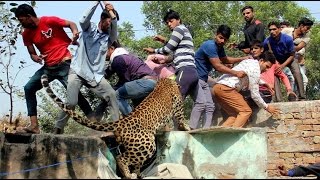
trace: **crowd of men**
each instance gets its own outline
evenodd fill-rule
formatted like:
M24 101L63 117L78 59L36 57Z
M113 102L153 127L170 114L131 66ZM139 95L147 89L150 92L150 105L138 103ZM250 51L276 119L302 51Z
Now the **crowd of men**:
M67 90L66 102L70 108L75 108L77 104L88 118L93 121L101 121L104 113L108 113L113 121L117 120L122 116L128 116L133 109L153 90L159 78L170 78L176 81L180 86L181 97L184 101L189 94L194 102L190 117L190 129L209 128L212 124L213 113L218 105L228 114L227 119L220 125L226 127L244 127L252 113L252 108L245 97L244 92L248 92L250 98L256 105L272 114L278 113L278 109L268 103L283 100L279 80L284 83L289 101L306 100L306 85L308 81L304 64L305 47L310 42L310 35L309 31L314 22L306 18L302 18L298 23L297 27L292 27L286 22L271 21L265 26L263 22L255 18L254 9L249 5L240 10L246 22L243 31L245 40L239 43L232 43L227 47L240 50L244 53L244 57L231 57L226 55L224 47L230 38L231 30L229 26L223 24L218 27L214 34L212 39L203 42L199 48L195 50L192 36L188 28L182 23L179 13L170 9L163 18L164 22L172 32L168 41L164 36L156 35L153 40L163 43L163 47L156 49L148 47L142 49L150 54L145 62L121 46L118 39L117 24L120 16L113 6L105 0L99 22L90 22L97 7L101 5L99 1L94 1L81 18L80 22L81 34L74 22L54 16L46 16L38 17L32 7L26 4L19 5L15 12L15 16L20 22L24 30L22 34L24 44L27 48L32 60L43 65L30 79L24 87L28 114L31 124L23 129L24 132L38 134L40 130L37 115L37 105L36 92L42 88L40 79L43 74L47 74L50 81L59 80ZM80 88L84 85L102 99L94 111L81 93ZM70 116L61 110L56 120L54 134L62 134ZM112 87L108 80L114 73L118 76L118 83ZM69 44L78 45L75 56L72 56L68 48ZM209 75L214 70L222 75L215 79ZM63 29L70 28L72 35L71 40ZM265 37L265 27L269 30L269 36ZM35 47L41 53L37 54ZM200 117L205 117L201 122Z

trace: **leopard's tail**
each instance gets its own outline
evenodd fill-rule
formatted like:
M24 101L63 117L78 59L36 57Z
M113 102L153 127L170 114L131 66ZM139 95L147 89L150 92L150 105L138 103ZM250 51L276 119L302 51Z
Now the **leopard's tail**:
M44 73L41 77L41 83L42 85L45 89L50 98L64 111L70 115L74 120L80 124L81 124L95 130L102 131L115 131L116 128L118 124L118 121L114 122L102 123L98 122L94 122L90 121L87 117L83 117L77 113L72 109L65 104L64 104L60 98L56 96L49 85L48 76L45 74Z

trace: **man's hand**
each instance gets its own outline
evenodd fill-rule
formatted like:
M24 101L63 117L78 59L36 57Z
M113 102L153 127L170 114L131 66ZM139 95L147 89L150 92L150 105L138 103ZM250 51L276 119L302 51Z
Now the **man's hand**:
M227 47L231 49L236 49L238 46L238 44L234 43L230 43L230 45L229 43Z
M279 171L282 176L288 176L287 170L285 169L284 165L278 165L278 167Z
M276 114L277 114L281 111L279 109L271 105L268 105L266 109L267 111L273 115Z
M264 84L268 89L273 97L274 93L275 94L274 86L271 84L268 83Z
M157 35L152 38L156 41L162 42L161 43L165 44L166 40L166 38L160 35Z
M247 74L243 71L236 71L236 74L235 74L238 78L242 78L246 76Z
M31 57L33 61L42 65L44 63L41 61L44 61L44 58L48 56L46 55L44 55L40 54L39 56L34 54L32 55L31 56Z
M280 65L275 69L275 73L280 73L284 67L282 64Z
M150 54L151 53L155 53L155 49L151 48L143 48L143 50Z
M78 40L80 32L75 32L77 33L73 33L72 42L71 43L72 45L76 45L79 46L79 44L77 40Z

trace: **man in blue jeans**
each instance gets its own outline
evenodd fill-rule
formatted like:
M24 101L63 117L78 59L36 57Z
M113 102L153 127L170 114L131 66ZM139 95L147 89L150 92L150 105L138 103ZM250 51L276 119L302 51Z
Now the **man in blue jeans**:
M78 95L83 84L87 87L101 98L105 100L108 104L112 120L119 120L119 108L116 99L116 94L114 90L107 80L104 78L105 62L107 54L108 41L116 39L117 33L117 18L112 5L104 1L105 7L100 16L100 21L97 25L91 22L90 21L97 7L101 3L98 1L94 1L91 6L80 20L80 25L82 29L82 35L79 40L79 47L72 62L68 78L67 95L67 100L66 104L71 108L74 109L78 101ZM55 134L62 134L65 125L70 116L62 110L55 124Z
M156 84L158 77L156 73L145 63L137 57L131 54L125 49L120 47L120 45L116 40L108 45L107 61L110 61L110 65L108 67L105 72L105 77L107 78L111 77L115 72L119 79L117 83L114 88L116 89L116 95L118 102L120 110L123 116L127 116L132 110L128 100L132 101L134 106L136 106L147 96L152 92Z
M41 81L41 77L43 74L47 74L50 82L56 79L61 82L65 88L67 85L67 78L70 66L71 54L67 47L71 44L76 45L79 36L79 32L75 23L70 21L53 16L46 16L38 17L31 5L25 4L20 4L15 12L15 16L19 21L24 29L22 36L24 44L27 48L31 58L35 63L44 64L30 79L24 88L27 107L28 115L30 117L31 125L23 129L23 133L32 133L39 134L40 130L37 117L37 105L36 92L42 88ZM83 96L79 93L79 106L89 118L92 111L90 105ZM70 39L64 30L64 28L70 28L73 35L73 39ZM39 56L35 49L36 46L40 53Z

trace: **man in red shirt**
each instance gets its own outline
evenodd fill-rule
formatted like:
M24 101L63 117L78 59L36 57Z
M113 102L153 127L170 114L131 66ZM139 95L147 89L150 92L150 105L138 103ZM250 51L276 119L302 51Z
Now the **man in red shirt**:
M15 16L19 21L24 29L22 35L24 44L27 48L31 58L33 61L43 65L30 79L24 88L26 101L27 105L28 115L30 118L31 123L29 127L24 128L24 131L28 133L40 133L37 116L37 107L36 92L42 88L41 81L41 77L43 74L47 74L50 82L56 79L62 83L66 88L69 69L72 55L68 49L69 44L77 45L77 41L79 34L76 23L53 16L49 16L37 17L37 16L33 8L27 4L20 4L15 12ZM79 106L87 116L91 116L92 109L89 104L83 96L79 93ZM64 30L65 27L71 29L73 36L71 40ZM35 47L39 50L40 54L39 56L36 52Z

